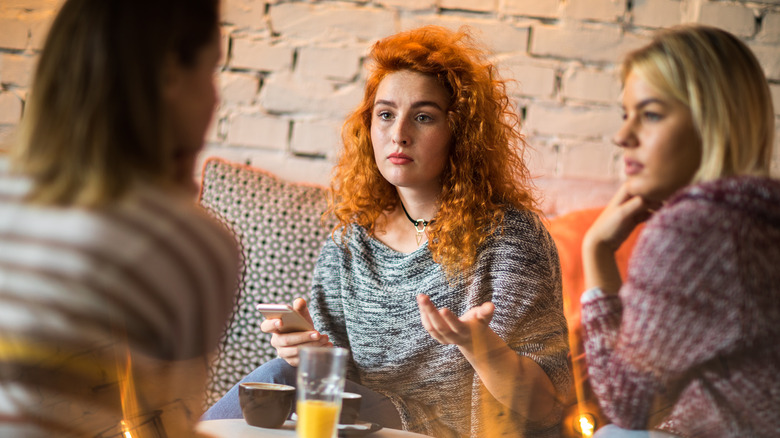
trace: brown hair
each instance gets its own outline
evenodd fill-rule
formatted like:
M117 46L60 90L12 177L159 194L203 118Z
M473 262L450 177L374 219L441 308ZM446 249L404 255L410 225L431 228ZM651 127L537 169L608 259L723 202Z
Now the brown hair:
M31 202L62 205L97 205L120 198L137 179L166 184L173 172L173 146L166 140L168 125L162 102L163 74L165 63L172 59L186 67L192 67L200 50L216 37L218 30L219 0L143 0L121 1L91 0L66 0L52 25L39 60L22 124L20 142L12 152L14 167L32 179L33 187L30 197Z

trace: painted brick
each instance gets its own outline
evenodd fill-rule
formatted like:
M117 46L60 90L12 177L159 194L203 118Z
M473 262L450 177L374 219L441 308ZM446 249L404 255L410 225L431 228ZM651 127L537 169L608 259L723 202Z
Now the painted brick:
M231 115L228 119L229 126L227 138L227 143L233 145L282 150L286 150L289 130L289 120L285 118L256 114L245 114L239 113Z
M6 125L18 124L22 113L22 101L17 96L10 92L0 92L0 124L8 124Z
M435 8L437 4L436 0L379 0L375 2L382 6L396 8L403 10L415 11L431 9Z
M380 9L338 4L319 4L285 3L270 6L270 19L273 30L285 38L296 40L339 41L350 37L362 40L374 40L395 33L395 15L392 11Z
M679 0L634 0L632 11L633 20L633 24L640 26L651 27L667 27L679 24L682 20L682 7L683 3Z
M308 46L299 49L296 66L296 71L306 76L314 76L325 78L340 80L350 80L358 76L361 65L361 58L366 52L368 48L349 48Z
M0 48L15 50L24 50L27 46L29 35L29 27L27 23L22 20L22 14L15 14L15 16L0 18L0 26L3 30L0 33Z
M342 119L360 103L363 95L363 84L359 83L350 84L337 89L331 81L321 81L311 78L304 81L297 80L293 75L277 74L271 76L265 81L260 93L260 104L267 111L273 113L297 113L303 115L315 115L329 118Z
M609 139L619 127L621 120L621 115L617 108L579 107L566 107L543 104L533 104L528 107L526 127L530 133L542 135L555 135L575 137Z
M581 20L593 20L613 22L624 15L626 11L626 2L617 0L568 0L565 4L563 13L566 18Z
M562 150L560 161L560 176L568 178L584 178L598 180L608 180L615 179L613 167L616 161L616 157L619 152L617 148L604 141L596 142L585 142L563 141L561 145Z
M254 30L265 30L267 27L264 17L266 4L265 0L232 0L222 2L222 21L233 25L239 28L248 28Z
M0 155L8 152L13 145L16 139L17 129L16 125L0 125ZM2 167L2 163L0 163L0 167Z
M219 74L219 79L222 101L229 104L244 105L253 103L258 93L259 84L259 80L256 74L246 73L224 72Z
M502 10L504 14L546 18L558 18L561 4L561 0L504 0Z
M780 12L768 12L763 18L761 30L756 37L756 41L769 44L780 44Z
M780 47L776 46L751 44L749 45L764 69L767 78L771 80L780 80Z
M590 101L602 103L617 103L620 96L620 84L619 79L614 72L608 72L579 68L569 68L562 77L561 96L567 99L572 99Z
M482 0L478 1L466 0L440 0L439 7L446 9L454 9L470 11L487 12L491 12L496 10L498 1L494 0Z
M467 25L476 41L486 47L488 51L495 53L526 53L527 51L530 28L530 24L513 23L491 19L491 20L435 15L413 15L401 17L401 29L406 30L425 25L438 25L456 31Z
M780 117L780 84L769 84L770 92L772 96L773 103L775 114ZM776 140L780 141L780 138L776 138Z
M201 170L203 161L210 157L219 157L236 162L258 167L271 172L286 181L311 183L325 186L329 183L330 175L334 163L328 160L307 158L293 155L283 151L275 150L252 149L232 147L216 147L210 144L201 154L199 158L201 164L196 167Z
M56 15L56 10L48 10L38 11L28 14L28 21L30 36L30 40L29 44L31 49L38 50L42 50L46 37Z
M699 23L706 24L722 28L739 36L747 37L753 35L756 29L755 14L752 9L741 4L731 4L715 2L702 2L698 10L694 10L695 21Z
M562 215L580 209L602 207L607 204L619 187L619 181L602 181L590 179L562 178L542 178L535 181L537 186L544 197L542 209L547 216Z
M616 62L622 54L632 49L637 48L647 42L647 38L629 34L622 34L619 26L604 26L560 27L548 25L537 25L532 28L531 41L531 55L579 59L584 61L599 62Z
M546 63L534 62L530 57L515 57L500 61L499 67L499 71L502 77L510 81L507 85L507 94L514 95L550 98L555 93L556 79L556 68L550 63Z
M322 155L331 157L335 157L341 145L340 136L340 131L343 121L336 121L332 120L326 121L311 121L303 120L293 122L291 145L291 149L293 153L307 154L312 155Z
M0 55L0 81L4 84L9 84L21 87L26 87L31 84L35 66L38 58L34 56L21 55L4 53Z
M220 57L218 61L218 69L224 69L228 61L230 54L231 36L233 28L230 26L222 26L220 36L220 42L221 50Z
M24 9L28 10L51 9L57 8L65 0L3 0L0 8L11 9Z
M526 150L525 156L526 164L532 177L536 178L543 177L552 177L556 176L559 157L559 149L558 145L536 137L527 138L529 146Z
M222 107L220 107L213 118L206 133L205 141L207 144L212 143L221 143L225 140L227 125L227 111Z
M264 71L278 71L292 68L294 49L288 46L277 44L273 44L267 40L254 40L244 37L237 37L233 39L232 54L230 65L233 68L243 68Z

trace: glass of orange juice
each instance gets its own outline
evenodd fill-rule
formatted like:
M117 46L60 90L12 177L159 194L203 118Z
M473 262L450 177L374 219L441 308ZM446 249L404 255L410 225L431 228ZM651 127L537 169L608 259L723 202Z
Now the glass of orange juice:
M304 347L300 349L297 376L297 418L296 431L299 438L337 438L338 422L341 406L341 399L344 387L346 364L349 353L347 349L335 347Z

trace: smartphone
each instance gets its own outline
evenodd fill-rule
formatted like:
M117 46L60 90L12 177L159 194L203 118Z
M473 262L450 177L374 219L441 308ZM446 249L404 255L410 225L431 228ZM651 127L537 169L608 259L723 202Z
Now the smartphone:
M262 303L255 306L263 314L266 319L281 319L282 323L282 332L286 333L291 332L314 330L313 325L291 306L286 304L268 304Z

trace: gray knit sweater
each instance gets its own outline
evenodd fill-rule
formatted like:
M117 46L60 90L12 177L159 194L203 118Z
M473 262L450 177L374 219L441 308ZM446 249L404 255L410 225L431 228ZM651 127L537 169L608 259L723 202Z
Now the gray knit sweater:
M317 329L330 336L335 345L350 348L352 356L349 378L391 398L397 407L406 429L434 436L558 436L560 432L561 409L544 422L531 424L493 399L484 387L472 367L455 345L440 345L423 329L415 297L421 293L429 295L436 306L448 308L458 315L481 303L492 300L496 309L491 328L519 354L532 358L543 368L562 397L568 392L571 377L567 359L568 350L567 327L562 308L560 267L555 245L538 217L531 213L509 209L502 227L480 249L472 274L466 279L448 284L441 266L434 261L426 243L410 254L395 251L369 235L364 228L354 225L343 245L339 233L325 244L315 270L310 309Z

